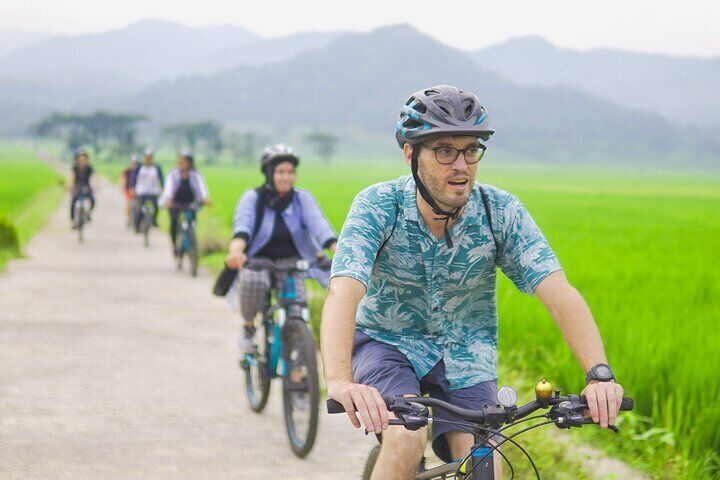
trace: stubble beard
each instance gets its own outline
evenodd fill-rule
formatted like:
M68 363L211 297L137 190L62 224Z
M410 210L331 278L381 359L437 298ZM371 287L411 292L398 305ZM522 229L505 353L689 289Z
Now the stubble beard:
M419 175L426 188L429 193L438 204L439 207L445 210L453 210L464 207L468 202L470 194L470 189L473 183L473 179L468 179L468 184L462 192L454 192L446 193L447 182L445 178L439 179L431 175L423 165L419 163Z

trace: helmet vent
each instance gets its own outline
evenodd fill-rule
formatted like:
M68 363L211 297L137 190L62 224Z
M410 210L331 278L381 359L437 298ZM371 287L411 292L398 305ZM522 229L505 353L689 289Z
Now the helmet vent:
M464 108L465 118L467 119L470 117L474 110L475 104L472 100L468 100L464 102Z
M428 89L430 90L425 90L424 93L427 96L439 95L440 92L438 90L434 89Z
M452 116L452 106L446 102L441 100L436 100L434 103L446 114L449 116Z
M423 124L414 119L409 117L403 124L403 127L410 129L414 129L423 126Z
M413 96L409 98L405 104L405 106L409 106L415 101L415 97Z

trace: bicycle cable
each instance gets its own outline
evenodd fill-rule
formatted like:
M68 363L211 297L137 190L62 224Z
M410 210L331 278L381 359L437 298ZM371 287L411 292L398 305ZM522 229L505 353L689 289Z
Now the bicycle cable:
M529 454L520 444L515 441L510 437L504 435L498 431L494 431L494 434L505 439L496 445L491 445L490 451L488 452L476 462L472 469L468 473L472 473L479 464L484 460L494 451L500 452L499 447L508 441L515 445L528 459L535 473L537 479L541 480L539 473L533 459ZM482 447L483 446L479 446L473 449L466 459L470 457L474 451Z
M530 417L527 417L520 420L504 427L499 430L501 432L514 427L522 423L536 419L547 418L547 417L546 413L542 415L538 415Z
M499 436L504 438L504 440L496 445L491 447L490 451L478 460L469 473L472 473L473 470L494 451L499 451L499 447L508 441L509 441L516 446L523 452L530 462L537 479L541 480L539 473L534 461L529 454L520 444L513 440L513 438L533 429L542 426L556 423L552 420L548 420L548 421L533 425L517 432L509 436L506 436L499 432L494 432ZM479 446L472 450L469 456L481 446Z

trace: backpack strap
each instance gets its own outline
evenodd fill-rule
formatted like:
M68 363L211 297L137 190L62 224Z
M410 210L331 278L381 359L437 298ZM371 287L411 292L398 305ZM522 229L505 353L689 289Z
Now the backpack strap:
M261 196L263 187L260 187L255 190L257 194L256 204L255 219L254 225L252 233L251 242L256 237L264 216L265 205L261 201Z
M377 252L375 260L377 260L378 257L383 248L384 248L394 232L397 224L397 218L399 211L399 207L398 196L402 190L398 189L395 195L393 224L391 229L389 233L384 238Z
M478 185L483 205L486 215L495 247L496 247L495 258L495 262L497 262L498 255L500 251L500 245L495 234L490 207L489 199L486 193L482 187Z

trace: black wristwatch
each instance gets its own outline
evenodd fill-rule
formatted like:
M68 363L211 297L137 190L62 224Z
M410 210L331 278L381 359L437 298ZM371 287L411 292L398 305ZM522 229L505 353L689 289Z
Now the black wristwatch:
M616 380L613 372L609 365L605 364L597 364L589 370L586 376L586 382L590 384L590 381L609 382L607 381Z

